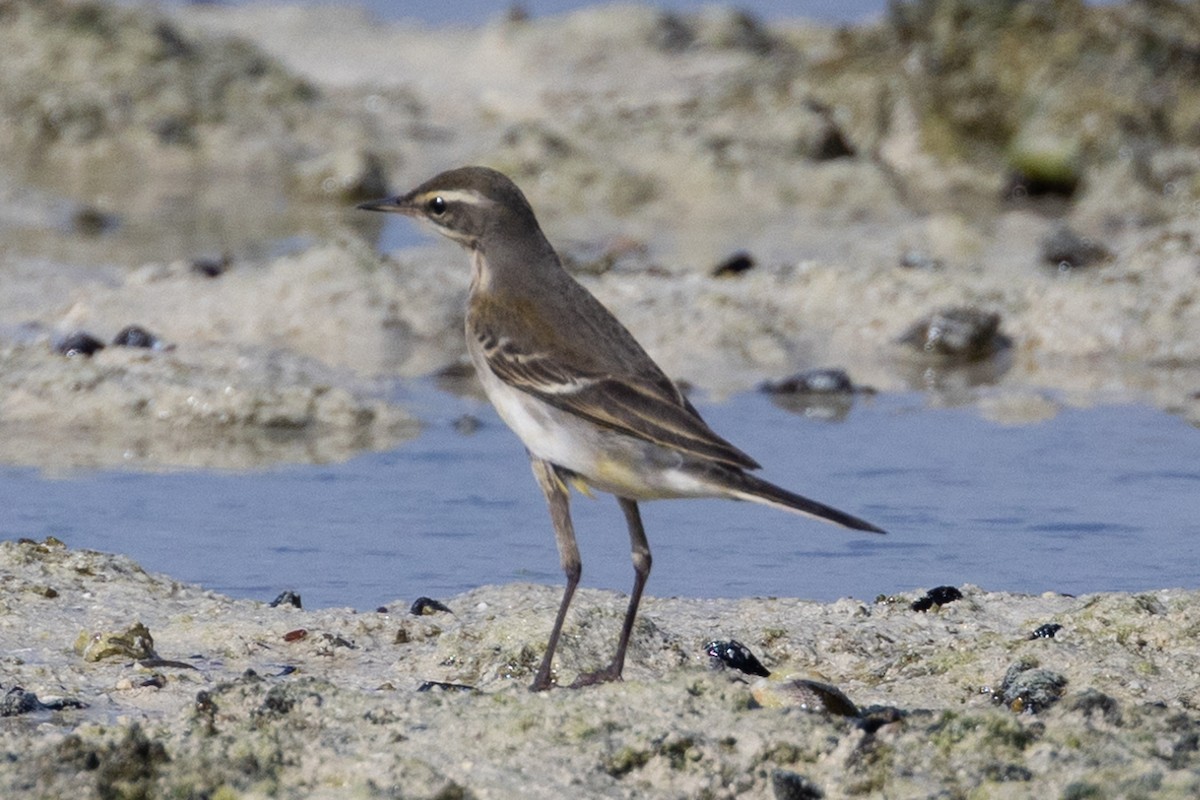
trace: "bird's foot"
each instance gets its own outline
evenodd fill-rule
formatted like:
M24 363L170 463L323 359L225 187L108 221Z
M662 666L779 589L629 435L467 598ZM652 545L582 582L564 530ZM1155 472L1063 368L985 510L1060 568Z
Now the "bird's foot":
M603 669L592 672L585 673L581 673L569 687L575 689L605 683L618 681L622 681L621 669L613 664Z
M544 669L539 671L533 682L528 689L532 692L536 692L545 691L553 688L555 684L549 670Z

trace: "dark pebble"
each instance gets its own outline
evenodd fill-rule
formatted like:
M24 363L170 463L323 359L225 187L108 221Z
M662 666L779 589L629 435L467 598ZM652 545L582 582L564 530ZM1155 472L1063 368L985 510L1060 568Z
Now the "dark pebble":
M745 252L737 252L715 266L711 271L712 277L727 277L741 274L755 267L756 263L755 259L749 254Z
M837 368L825 368L806 371L780 380L768 381L759 385L759 390L771 396L772 402L788 412L823 421L838 421L846 418L853 408L857 395L873 395L875 390L869 387L855 386L845 371Z
M984 359L1010 346L1012 341L1000 331L1000 314L971 307L950 307L938 311L914 323L899 337L898 342L909 346L920 353L946 361L967 363Z
M771 778L772 789L775 800L819 800L824 797L824 792L808 778L795 772L776 768L772 773Z
M899 260L899 266L905 269L920 270L937 270L943 268L943 263L938 259L921 250L910 249L903 252Z
M728 668L737 670L746 674L765 677L770 675L770 671L761 664L748 647L735 640L722 641L714 640L705 644L705 653L710 657L710 667L716 669Z
M1056 178L1046 177L1036 177L1017 173L1010 176L1003 193L1004 198L1008 200L1021 200L1029 198L1042 198L1047 197L1070 198L1076 191L1079 181L1077 175L1073 173Z
M759 384L759 391L770 394L808 394L837 395L852 394L857 390L849 376L844 370L836 368L812 369L780 380L769 380Z
M1059 630L1063 627L1061 624L1053 623L1047 623L1038 627L1029 635L1029 639L1048 638L1054 638Z
M935 606L939 606L962 599L963 595L955 586L939 586L928 590L926 594L912 603L911 608L915 611L924 612Z
M470 435L476 432L482 425L482 423L479 418L469 414L463 414L454 420L453 426L456 432L462 435Z
M691 27L685 19L676 13L665 12L658 15L653 28L648 36L648 42L652 47L668 53L677 53L685 51L692 46L695 41L695 34Z
M805 100L805 107L821 116L824 122L824 129L820 135L806 142L798 143L798 154L816 161L823 161L854 157L857 152L836 120L833 108L812 98Z
M142 680L138 685L139 687L146 688L150 688L151 687L160 689L166 686L167 682L166 678L163 675L156 673Z
M302 608L301 597L298 593L291 590L284 590L270 603L270 607L277 607L283 605L290 605L298 608Z
M438 612L453 613L449 607L439 601L426 597L418 597L412 604L410 608L410 614L418 616L427 615L431 615Z
M171 145L183 145L187 146L195 144L196 140L194 128L190 121L180 116L171 115L157 119L152 123L151 128L162 144Z
M88 708L88 704L80 700L73 698L61 698L59 699L52 699L41 704L43 708L56 711L68 709L83 709Z
M63 338L55 347L56 352L69 357L83 356L88 357L105 347L104 343L88 333L81 331L77 331Z
M308 637L309 632L306 629L300 628L289 631L283 635L284 642L293 642L300 641Z
M212 278L218 277L225 273L232 264L232 255L223 252L220 256L214 256L197 257L190 262L190 267L192 271L205 277Z
M417 689L418 692L427 692L435 690L446 692L472 692L476 691L476 687L463 684L459 684L437 681L425 681L420 684Z
M1113 257L1111 251L1103 245L1089 238L1081 236L1066 226L1060 226L1047 235L1041 246L1041 255L1042 261L1064 272L1072 269L1086 267L1109 260Z
M98 236L114 230L119 224L119 217L103 211L93 206L83 206L73 214L71 222L75 231L86 236Z
M162 668L181 669L189 669L194 670L198 669L195 665L182 661L158 658L152 658L148 659L143 659L138 661L139 665L145 668L152 669Z
M43 710L44 706L33 692L29 692L20 687L13 687L6 692L0 700L0 717L12 717Z
M137 325L129 325L122 329L114 338L112 344L116 346L157 349L161 346L160 339L145 329Z

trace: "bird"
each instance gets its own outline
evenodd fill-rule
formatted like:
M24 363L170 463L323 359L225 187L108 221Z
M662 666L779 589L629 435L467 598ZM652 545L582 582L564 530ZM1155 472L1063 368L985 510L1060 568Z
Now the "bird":
M566 583L542 661L530 688L536 692L556 686L552 663L567 613L581 577L582 565L570 512L570 487L588 495L594 490L614 495L624 515L630 537L634 579L613 660L605 667L579 675L571 687L622 680L627 647L653 561L638 503L654 499L716 497L756 502L861 531L884 533L882 529L858 517L777 486L751 473L761 465L712 430L676 383L671 380L616 317L565 269L521 189L504 173L482 166L465 166L440 173L405 194L359 204L357 209L398 213L424 223L469 251L472 270L465 317L466 347L484 391L500 417L526 446L535 478L545 496Z

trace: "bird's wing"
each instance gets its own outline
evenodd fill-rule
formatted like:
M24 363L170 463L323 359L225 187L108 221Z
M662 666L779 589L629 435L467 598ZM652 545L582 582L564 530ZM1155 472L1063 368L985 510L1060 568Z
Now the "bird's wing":
M500 380L557 408L626 435L658 444L698 458L747 469L759 468L757 462L712 431L673 383L656 369L650 374L617 374L600 370L582 370L548 353L522 350L509 339L491 336L481 330L479 339L487 364Z

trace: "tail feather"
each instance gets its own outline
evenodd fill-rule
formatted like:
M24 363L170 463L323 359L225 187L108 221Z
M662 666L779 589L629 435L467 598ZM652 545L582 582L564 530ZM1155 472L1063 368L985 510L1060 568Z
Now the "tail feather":
M761 503L792 512L801 513L816 519L829 522L852 529L883 534L885 531L871 523L835 508L784 489L748 473L741 473L729 482L734 496L740 499Z

